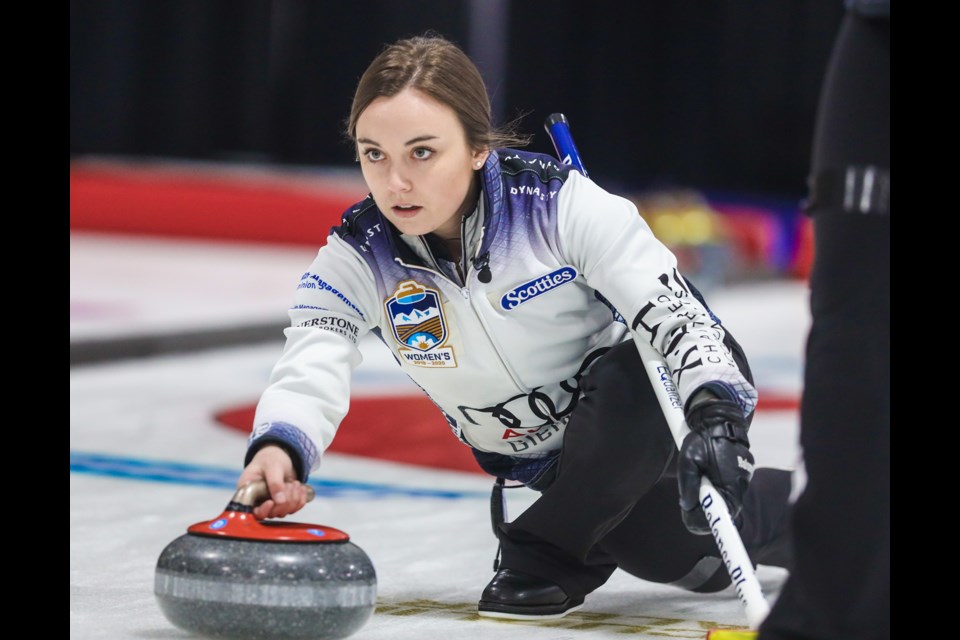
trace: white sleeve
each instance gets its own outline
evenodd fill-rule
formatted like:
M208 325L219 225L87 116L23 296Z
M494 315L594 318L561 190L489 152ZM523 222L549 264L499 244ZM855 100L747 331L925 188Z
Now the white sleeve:
M748 413L756 407L757 392L740 371L731 352L723 342L725 330L691 292L689 285L678 270L676 256L655 237L633 203L625 198L611 194L577 172L572 172L558 195L558 230L561 249L590 285L604 296L624 318L635 341L644 340L662 354L676 384L684 407L694 391L707 382L720 382L736 396L744 412Z
M349 406L352 373L363 359L357 344L379 320L379 309L373 276L367 264L337 236L331 235L299 282L289 314L291 326L285 329L286 344L271 373L269 382L257 405L249 447L269 441L279 441L291 447L299 454L304 466L304 475L318 468L321 455L330 445Z

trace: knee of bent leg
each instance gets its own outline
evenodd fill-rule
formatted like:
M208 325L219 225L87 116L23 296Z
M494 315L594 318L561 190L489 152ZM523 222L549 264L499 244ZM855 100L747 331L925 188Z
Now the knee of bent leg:
M686 575L670 584L696 593L711 593L723 590L731 584L730 577L723 564L721 558L714 556L704 556L696 563Z
M699 593L711 593L723 590L732 583L720 557L705 555L691 566L680 568L676 562L665 562L663 557L644 563L631 562L629 559L620 561L619 568L636 577L651 582L673 586L689 591Z

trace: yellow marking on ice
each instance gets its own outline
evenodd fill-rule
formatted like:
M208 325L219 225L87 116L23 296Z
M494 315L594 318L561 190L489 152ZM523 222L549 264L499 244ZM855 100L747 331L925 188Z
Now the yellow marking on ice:
M560 619L535 621L483 618L479 616L475 603L448 603L424 599L394 602L378 602L375 613L398 616L409 616L421 614L434 615L440 614L464 621L481 621L485 623L524 625L564 629L574 631L605 630L618 635L631 635L644 634L648 637L703 640L706 630L735 630L742 631L742 627L722 624L711 621L689 620L661 617L598 612L574 612Z

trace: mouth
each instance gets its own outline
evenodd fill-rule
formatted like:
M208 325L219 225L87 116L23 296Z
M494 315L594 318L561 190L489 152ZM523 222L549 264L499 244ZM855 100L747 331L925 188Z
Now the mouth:
M402 218L414 217L423 207L416 205L395 205L391 207L394 214Z

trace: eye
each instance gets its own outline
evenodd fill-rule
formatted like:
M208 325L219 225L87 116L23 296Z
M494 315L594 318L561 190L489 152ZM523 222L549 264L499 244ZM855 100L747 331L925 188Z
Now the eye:
M412 154L415 159L421 160L425 160L432 156L434 152L432 149L425 147L418 147L414 149Z
M372 148L364 151L363 154L369 162L377 162L383 159L383 153L378 149Z

